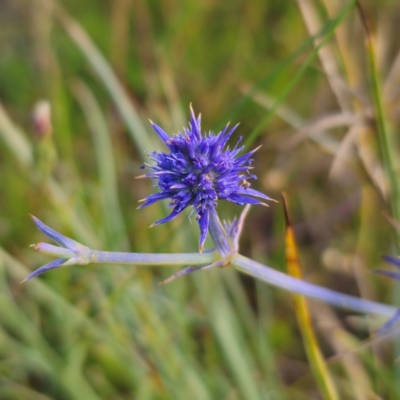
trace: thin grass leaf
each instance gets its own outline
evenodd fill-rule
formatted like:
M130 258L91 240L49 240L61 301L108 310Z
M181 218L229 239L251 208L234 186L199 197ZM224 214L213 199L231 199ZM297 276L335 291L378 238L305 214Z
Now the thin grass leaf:
M116 176L117 176L113 151L113 145L108 127L100 108L93 94L88 87L81 81L77 81L73 87L76 96L86 116L92 135L92 140L96 157L101 186L103 214L107 229L107 233L110 243L122 250L127 249L128 245L127 234L122 211L120 206Z
M65 11L57 2L50 0L41 0L42 4L50 9L53 14L63 27L82 53L87 59L99 76L101 81L111 96L122 116L134 142L139 150L143 153L152 148L152 142L139 116L130 99L106 59L80 24Z
M33 151L32 146L27 137L20 128L16 126L10 118L0 103L0 136L12 152L14 156L23 167L28 167L32 166L33 162Z
M379 149L381 153L381 160L390 183L389 190L389 202L392 214L395 220L400 221L400 179L398 171L398 155L394 132L389 129L387 120L386 111L383 105L382 89L376 57L376 51L374 37L369 25L365 12L359 1L357 3L359 13L366 37L365 43L371 83L370 87L372 100L374 108L377 128ZM400 301L399 294L399 290L394 290L393 295L393 302L398 305ZM397 352L400 350L400 340L396 340L395 345ZM400 238L399 233L395 231L397 242ZM399 393L400 387L398 383L394 386ZM398 375L400 371L399 365L395 366Z
M90 220L89 216L82 203L77 200L74 208L69 195L64 190L55 179L49 178L46 182L42 182L39 186L41 193L52 205L57 210L68 226L75 232L79 239L93 247L99 247L99 242L95 234L90 230L88 220ZM37 185L37 176L36 171L33 167L33 151L32 146L28 139L28 135L18 126L14 123L4 109L0 106L0 136L2 136L17 160L24 169L24 172L27 176L31 184Z
M83 372L84 361L87 356L87 346L82 343L76 343L73 348L69 353L63 369L60 372L62 379L67 390L69 392L77 399L97 400L101 400L104 396L98 395L85 378L85 374Z
M371 31L364 12L359 2L357 2L359 12L366 36L366 47L371 84L370 90L374 108L378 134L378 141L381 154L381 159L390 182L390 202L393 215L395 219L400 220L400 179L398 175L397 162L396 163L397 155L395 152L396 146L394 139L393 133L389 131L386 117L383 105L381 85L376 59L376 53L374 39L373 35Z
M309 361L315 377L321 391L325 399L334 400L338 400L339 396L319 346L317 338L312 325L312 320L306 299L302 296L293 294L293 298L296 316L298 321L304 344ZM283 197L283 204L285 213L286 225L285 239L286 249L286 263L289 274L295 278L302 279L302 275L296 243L293 229L290 222L285 197Z
M69 393L71 399L79 400L82 393L88 393L87 399L98 400L99 398L93 391L83 374L72 382L61 372L64 367L71 368L60 355L56 353L53 347L47 342L38 329L22 311L18 306L10 301L11 296L7 297L4 292L0 297L0 307L3 311L2 326L9 330L18 332L17 338L12 338L13 344L19 347L18 352L23 354L32 360L40 372L48 374L56 381L59 381L65 392Z
M226 297L220 288L217 292L213 293L217 296L214 299L215 306L212 308L213 322L213 327L221 345L229 366L239 388L243 398L251 400L261 399L257 387L253 372L254 368L253 361L249 349L244 340L242 331L237 322L235 314Z
M328 80L330 87L338 102L342 111L351 111L351 100L348 91L347 86L342 78L337 61L337 58L333 50L332 45L328 44L320 48L318 52L318 56L323 67L325 75ZM296 0L310 35L313 35L321 29L321 22L318 15L314 1L310 0ZM315 48L323 41L318 38L315 41Z
M263 88L269 85L276 80L281 72L286 68L292 65L298 57L303 56L306 51L313 46L316 39L325 35L331 31L331 24L327 23L316 35L311 36L306 39L292 52L284 59L277 64L273 70L268 72L262 79L252 86L242 98L230 108L228 113L221 118L217 125L219 126L224 124L226 120L233 119L236 114ZM271 104L270 108L274 107Z
M352 387L354 399L361 400L370 399L374 398L367 369L363 363L361 358L353 349L359 345L360 341L354 336L346 331L338 316L332 308L322 303L309 304L313 315L319 315L323 316L318 322L318 332L322 334L324 339L337 354L344 354L346 351L346 356L339 358L348 378L348 385ZM333 364L330 357L327 362L332 369Z
M131 368L127 371L133 380L137 381L137 372L145 367L147 363L143 357L136 353L132 361L132 351L128 354L125 347L120 342L116 341L104 331L100 329L96 321L90 318L86 315L78 308L69 302L48 285L39 280L32 280L29 287L30 296L36 300L39 304L52 305L63 315L68 319L68 322L78 330L85 328L90 335L101 343L103 342L113 350L115 354L119 355L121 362L128 363L134 362L136 366L136 370ZM26 267L0 247L0 259L4 260L4 268L13 280L19 282L27 275L28 271Z
M249 146L253 143L274 114L276 110L289 94L291 91L300 80L318 54L319 50L329 41L333 34L335 27L339 25L347 14L354 6L356 0L352 0L345 6L340 14L334 19L327 22L321 32L327 32L325 36L306 59L297 72L291 80L282 91L282 93L278 98L274 105L264 118L259 123L246 139L244 145Z

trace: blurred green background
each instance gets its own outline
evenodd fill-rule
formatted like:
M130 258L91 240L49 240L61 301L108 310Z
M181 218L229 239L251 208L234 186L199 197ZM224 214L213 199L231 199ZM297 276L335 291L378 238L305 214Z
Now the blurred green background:
M400 64L398 36L400 4L394 0L361 3L373 41L372 47L354 0L219 1L135 0L1 0L0 11L0 399L19 399L319 399L324 397L306 355L290 295L226 268L199 272L160 287L158 283L176 271L174 267L142 268L123 266L78 266L57 270L21 285L24 276L50 260L27 247L45 239L28 216L30 212L58 231L96 249L141 252L196 252L198 240L198 225L189 221L189 210L169 224L147 228L168 213L167 204L157 204L138 212L136 203L153 191L150 181L136 179L148 152L163 148L150 126L149 117L171 134L187 126L190 102L202 116L203 130L219 131L227 121L241 124L232 143L241 135L249 149L262 144L255 156L255 188L279 200L283 190L288 196L305 279L336 290L388 303L398 302L393 282L368 272L374 268L385 267L380 254L396 254L396 234L383 212L397 218L398 191L388 189L397 178L388 176L388 167L397 172L397 136L400 113ZM340 399L400 399L400 390L395 380L398 353L388 340L357 350L364 339L383 321L334 310L320 302L309 303L318 342ZM252 207L240 245L243 254L285 272L284 223L281 203L268 207ZM223 218L233 218L242 208L221 202L218 209ZM382 133L388 140L389 155L382 150Z

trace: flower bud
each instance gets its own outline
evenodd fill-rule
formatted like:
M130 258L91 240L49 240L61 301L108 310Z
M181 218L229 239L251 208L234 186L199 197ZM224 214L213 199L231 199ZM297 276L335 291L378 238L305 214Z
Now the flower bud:
M36 103L33 109L32 118L35 137L39 140L41 140L47 137L51 136L52 132L51 113L51 108L50 103L46 100L41 100Z

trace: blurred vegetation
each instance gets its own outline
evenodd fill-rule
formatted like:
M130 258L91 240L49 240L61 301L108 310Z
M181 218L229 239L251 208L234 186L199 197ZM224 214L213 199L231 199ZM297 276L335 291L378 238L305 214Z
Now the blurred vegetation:
M188 221L188 213L170 223L149 229L149 225L166 214L166 204L137 211L137 202L151 192L151 182L136 179L147 152L162 147L146 119L151 118L171 134L187 124L189 102L203 117L203 129L217 131L229 120L242 123L237 132L249 146L263 145L255 156L256 188L279 200L281 191L287 192L304 279L347 293L394 304L400 303L395 284L368 271L384 266L380 254L396 254L398 235L382 213L398 218L398 154L400 58L398 36L400 5L396 0L363 1L364 22L354 0L332 0L196 2L141 0L2 0L0 8L0 399L11 399L307 399L334 398L320 391L317 377L308 360L290 295L227 269L200 272L159 287L158 283L177 270L173 268L142 268L110 266L73 267L54 271L20 286L19 282L32 270L49 261L27 247L44 239L29 218L29 212L59 231L93 248L137 252L196 252L199 228ZM396 377L396 346L387 340L357 351L361 343L382 321L334 310L321 303L308 302L314 328L333 383L340 399L400 398L400 389ZM285 271L284 219L280 204L251 210L240 247L243 254ZM232 218L241 207L220 203L218 210L223 218ZM32 113L42 99L51 105L51 115L36 113L34 123Z

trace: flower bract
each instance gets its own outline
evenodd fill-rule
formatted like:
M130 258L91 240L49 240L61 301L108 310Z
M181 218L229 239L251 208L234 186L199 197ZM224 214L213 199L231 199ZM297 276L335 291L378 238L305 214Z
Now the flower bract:
M168 148L169 152L157 151L149 154L154 164L141 167L150 171L144 176L156 180L159 191L142 200L143 204L138 208L143 208L161 200L169 199L172 212L166 217L158 221L154 225L162 224L171 220L189 206L193 207L200 229L199 247L201 252L205 241L209 225L210 212L216 208L218 200L227 200L241 205L248 204L266 204L258 199L271 200L268 196L251 188L248 180L256 179L255 175L250 173L252 156L257 149L241 155L244 147L240 146L241 138L232 149L226 144L238 125L229 130L229 123L218 135L211 132L202 134L201 129L201 116L196 117L191 107L191 114L188 128L185 128L183 132L170 136L159 126L150 121L155 131Z
M392 327L394 324L399 322L400 320L400 309L398 309L394 316L382 326L379 330L381 332L385 331ZM400 273L388 270L374 270L373 272L392 278L399 280L400 280ZM388 256L383 256L384 260L390 263L398 268L400 268L400 260L398 257Z

